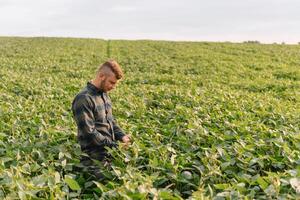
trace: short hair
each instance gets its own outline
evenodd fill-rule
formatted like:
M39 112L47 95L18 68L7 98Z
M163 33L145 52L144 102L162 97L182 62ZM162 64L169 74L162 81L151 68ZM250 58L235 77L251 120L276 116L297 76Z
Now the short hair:
M123 77L123 73L121 68L119 64L114 60L109 60L105 62L101 65L100 66L98 70L98 73L100 73L103 69L107 68L111 70L115 75L118 80L122 78Z

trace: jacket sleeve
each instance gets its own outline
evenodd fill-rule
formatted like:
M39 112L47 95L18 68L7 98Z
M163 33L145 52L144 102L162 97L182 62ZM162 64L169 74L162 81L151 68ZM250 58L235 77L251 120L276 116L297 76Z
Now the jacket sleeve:
M122 137L125 136L124 132L123 131L119 126L112 113L112 103L110 98L106 93L106 97L110 105L110 110L112 127L114 132L115 138L117 140L122 141Z
M82 95L77 97L76 97L72 105L72 109L74 117L75 120L79 130L88 138L92 138L91 139L95 145L105 145L111 147L116 146L116 145L109 137L105 136L105 130L96 130L95 125L95 120L93 112L94 106L92 102L88 97L89 96Z
M113 128L115 136L116 139L120 141L121 141L123 136L125 136L124 132L123 131L119 126L114 118L115 117L111 117L113 118L112 120Z

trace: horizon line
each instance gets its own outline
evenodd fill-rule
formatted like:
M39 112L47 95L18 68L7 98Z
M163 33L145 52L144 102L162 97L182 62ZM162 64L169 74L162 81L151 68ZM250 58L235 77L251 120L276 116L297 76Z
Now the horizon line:
M300 41L298 42L277 41L268 42L255 39L237 40L234 41L230 40L215 40L185 39L168 39L160 38L162 39L152 38L131 38L125 37L121 38L115 37L110 38L108 37L104 37L84 36L71 36L51 35L0 35L0 37L30 38L57 38L84 39L89 39L110 40L116 40L137 41L156 41L177 42L197 42L202 43L206 42L217 43L240 43L267 44L271 44L292 45L299 45Z

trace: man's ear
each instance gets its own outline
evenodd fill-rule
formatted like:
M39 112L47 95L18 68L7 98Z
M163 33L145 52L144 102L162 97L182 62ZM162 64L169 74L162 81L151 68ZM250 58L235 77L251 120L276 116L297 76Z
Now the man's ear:
M105 78L104 74L101 73L98 75L100 80L103 81Z

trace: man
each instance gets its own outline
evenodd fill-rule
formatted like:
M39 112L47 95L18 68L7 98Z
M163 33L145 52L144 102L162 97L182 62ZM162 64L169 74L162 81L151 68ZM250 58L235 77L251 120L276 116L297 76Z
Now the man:
M118 63L113 60L109 60L101 65L98 70L94 79L87 83L87 86L74 98L72 105L72 110L78 129L78 135L77 137L81 147L82 151L88 155L88 157L84 157L80 160L84 165L88 165L97 178L101 177L101 173L95 169L94 160L104 161L108 159L109 156L105 147L109 147L112 148L117 146L117 141L121 141L127 145L130 143L130 136L125 134L116 122L112 114L112 106L111 101L107 93L115 88L119 79L123 78L123 73Z

